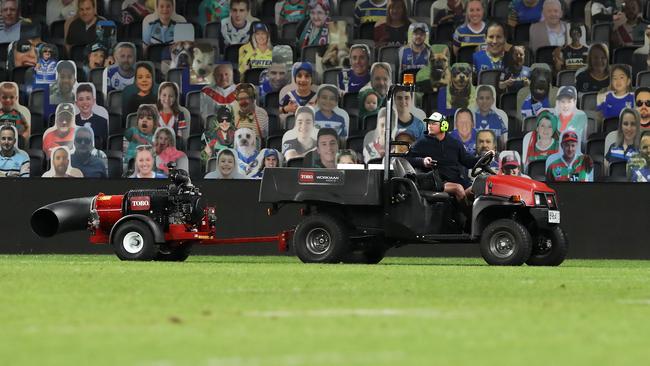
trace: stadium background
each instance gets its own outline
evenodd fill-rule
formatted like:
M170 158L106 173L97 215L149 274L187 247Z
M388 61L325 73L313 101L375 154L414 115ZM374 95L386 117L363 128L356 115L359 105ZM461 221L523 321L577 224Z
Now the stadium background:
M571 257L578 258L650 258L647 240L650 236L650 230L645 221L649 216L650 193L646 187L623 183L598 183L576 185L566 184L555 184L561 199L562 218L572 244ZM34 179L20 181L11 179L3 182L5 197L0 221L3 234L0 240L0 253L60 253L109 252L108 247L93 247L86 243L86 233L69 234L50 240L39 239L31 232L26 224L35 208L57 200L95 194L100 191L108 193L121 193L134 186L159 186L162 182L144 181L137 182L117 179L107 181L79 180L53 181ZM220 226L223 236L272 234L293 224L298 220L294 212L284 211L278 217L266 218L264 209L256 202L259 182L206 181L205 183L199 182L209 202L216 202L218 208L238 206L240 210L220 213ZM274 253L274 247L256 246L204 249L209 252L250 253ZM44 11L46 2L25 0L21 2L22 16L35 18ZM477 254L472 247L452 248L441 245L440 254L457 255ZM186 11L197 1L178 0L176 5L178 13L192 21L192 15ZM98 0L98 14L108 15L113 10L112 5L120 1L104 1ZM253 9L253 14L268 23L264 15L269 10L263 6L273 1L264 1L261 9ZM418 247L399 249L398 253L431 252L435 250ZM583 1L574 1L571 10L571 16L577 15ZM230 194L234 189L242 193L234 197ZM439 29L437 33L437 41L444 37ZM340 8L349 2L341 1Z

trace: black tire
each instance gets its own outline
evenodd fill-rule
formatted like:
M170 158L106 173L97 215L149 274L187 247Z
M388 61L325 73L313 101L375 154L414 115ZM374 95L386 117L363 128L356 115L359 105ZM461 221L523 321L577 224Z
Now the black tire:
M488 225L484 230L481 237L480 246L480 250L484 259L488 264L493 265L518 266L521 265L530 257L532 248L532 240L530 234L526 228L520 223L510 219L499 219Z
M305 263L337 263L341 261L348 252L349 244L348 234L345 225L339 220L327 214L316 214L306 217L297 227L293 239L293 246L297 256Z
M377 248L373 247L368 249L353 251L344 256L342 262L348 264L377 264L381 262L385 255L386 250L382 248Z
M153 234L147 225L137 220L133 220L122 223L116 230L113 236L112 244L114 248L116 255L122 260L145 261L149 261L154 259L158 251L158 247L155 243Z
M535 266L559 266L564 260L568 252L569 244L565 233L559 226L555 226L552 230L540 230L538 234L533 238L533 244L531 256L526 262L528 265Z
M182 262L188 258L191 253L192 243L185 243L176 247L160 246L154 260L159 261Z

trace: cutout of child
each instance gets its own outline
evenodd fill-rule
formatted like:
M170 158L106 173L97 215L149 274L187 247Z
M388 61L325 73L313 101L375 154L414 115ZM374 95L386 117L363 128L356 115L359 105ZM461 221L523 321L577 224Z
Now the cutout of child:
M171 162L175 163L177 168L187 171L189 170L189 163L186 154L176 148L176 140L173 129L166 127L158 127L155 132L153 138L156 160L156 168L165 174L169 174L169 172L167 164Z
M202 137L203 148L201 154L203 162L207 162L211 158L215 156L218 151L227 148L233 148L236 128L235 130L234 118L229 106L223 105L219 107L216 115L212 115L208 117L207 128Z
M360 92L359 97L359 120L362 121L367 117L377 115L381 101L381 97L375 90L371 89L365 89Z
M634 106L635 100L634 93L631 92L632 79L631 78L631 69L629 65L617 64L610 67L610 84L608 90L598 94L597 101L597 109L600 115L603 120L610 118L619 117L621 110L625 108L630 108Z
M0 83L0 100L1 104L0 115L0 124L9 124L16 127L18 133L17 138L23 138L23 143L29 139L31 132L31 113L27 108L19 104L19 92L18 85L14 82L5 81Z
M494 133L503 146L507 140L508 124L507 126L508 118L506 113L496 107L496 93L494 87L490 85L481 85L477 87L476 98L476 105L474 111L475 128L478 130L491 129Z
M295 123L294 128L288 131L283 135L282 144L282 153L287 161L294 158L300 157L304 157L307 153L316 149L316 144L317 130L314 124L314 116L315 114L312 108L308 106L301 106L296 109L295 116Z
M137 111L137 126L133 126L126 129L124 133L124 164L127 165L131 159L135 158L136 148L141 145L153 145L153 141L154 131L157 124L158 116L158 112L155 105L147 104L142 104Z
M329 84L324 84L319 87L316 98L315 125L318 128L333 128L337 133L342 142L347 139L349 132L349 116L347 112L338 106L339 102L339 91L336 86Z
M640 142L640 146L638 154L630 158L626 165L628 180L632 182L650 182L650 133L646 132L641 137Z
M261 150L257 157L256 163L250 165L250 171L247 177L254 179L261 179L263 176L265 168L271 168L278 167L282 166L282 156L279 151L275 149L266 148Z
M575 130L581 138L581 141L586 141L588 119L586 113L577 109L577 92L574 86L564 86L559 88L556 100L555 114L559 117L559 132L561 133L567 130Z
M207 173L204 178L207 179L244 179L247 177L240 173L238 168L239 164L236 152L233 149L227 148L219 151L216 158L217 160L217 170Z

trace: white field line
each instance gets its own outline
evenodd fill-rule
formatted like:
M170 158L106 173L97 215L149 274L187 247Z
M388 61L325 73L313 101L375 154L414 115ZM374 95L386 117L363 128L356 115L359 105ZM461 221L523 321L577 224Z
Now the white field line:
M251 317L272 318L312 317L346 317L350 316L369 317L425 317L430 318L434 317L438 318L443 316L443 312L435 309L398 309L387 308L383 309L331 309L309 310L283 310L261 311L252 311L244 312L243 315Z

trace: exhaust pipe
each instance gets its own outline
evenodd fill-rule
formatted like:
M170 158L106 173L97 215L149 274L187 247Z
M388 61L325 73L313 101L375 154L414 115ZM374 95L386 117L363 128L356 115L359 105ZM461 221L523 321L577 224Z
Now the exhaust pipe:
M96 196L81 198L71 199L57 202L44 206L38 209L33 213L30 221L32 229L36 234L42 237L51 237L57 234L65 232L87 230L92 202Z

